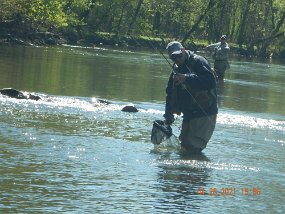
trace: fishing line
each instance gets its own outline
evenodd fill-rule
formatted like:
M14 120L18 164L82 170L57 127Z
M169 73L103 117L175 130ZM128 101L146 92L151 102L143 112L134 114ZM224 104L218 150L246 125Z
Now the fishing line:
M210 122L214 123L214 121L212 121L212 120L209 116L204 109L197 101L187 88L184 84L183 87L184 85L184 88L192 98L197 105L202 111L209 120ZM186 67L191 74L191 71L189 67L188 66L187 64Z
M208 119L211 123L215 123L214 122L209 116L204 109L197 101L195 98L187 88L184 84L184 88L186 91L191 97L196 104L201 110L203 113ZM155 49L159 51L159 52L167 62L170 66L172 70L172 73L175 75L176 74L174 70L173 66L165 56L162 51L156 48L155 47L152 42L150 36L145 32L144 32L148 38L153 49ZM188 66L187 64L186 66L187 68L190 73L192 73L189 67Z
M152 48L159 51L159 52L170 66L173 70L172 65L172 64L164 54L160 49L156 48L152 41L151 37L149 36L147 32L142 32L148 37L149 41L149 42ZM164 40L162 39L161 39L162 41Z
M151 37L149 36L147 32L143 32L143 34L145 34L149 40L149 42L151 46L153 49L158 51L166 61L168 63L172 70L172 72L175 76L176 72L174 71L173 64L167 59L169 58L166 58L164 54L160 49L156 48L152 41ZM191 97L195 103L201 110L203 113L211 123L215 123L214 122L209 116L204 109L197 101L193 95L191 93L186 87L185 85L184 88L186 91ZM187 68L190 73L191 73L191 71L187 64L186 66ZM134 38L134 39L139 45L139 42ZM164 40L162 39L161 39L162 41Z

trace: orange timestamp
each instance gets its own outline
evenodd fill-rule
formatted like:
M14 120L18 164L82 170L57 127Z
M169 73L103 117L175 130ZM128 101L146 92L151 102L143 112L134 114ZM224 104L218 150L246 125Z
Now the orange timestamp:
M259 196L261 193L261 189L256 187L250 188L246 187L242 188L227 188L229 187L221 188L210 188L207 190L203 187L199 187L197 191L197 194L200 195L219 196L224 196L222 197L231 196L237 196L235 195L240 194L243 196Z

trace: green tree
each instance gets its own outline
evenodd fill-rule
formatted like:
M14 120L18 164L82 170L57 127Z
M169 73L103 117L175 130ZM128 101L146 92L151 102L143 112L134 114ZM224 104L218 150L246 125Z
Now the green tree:
M1 0L0 3L0 22L11 21L13 19L15 19L17 14L21 13L23 9L21 5L19 0Z
M75 34L74 42L85 35L94 36L96 32L104 32L117 35L144 36L152 35L151 36L176 39L180 41L208 40L210 42L217 41L222 34L227 34L230 42L235 43L241 48L246 48L249 52L267 55L273 51L281 51L284 45L285 19L285 0L182 0L178 1L174 0L113 0L111 1L101 0L0 0L0 32L2 35L22 33L29 33L32 31L44 31L63 32L67 36Z
M59 0L32 0L34 1L25 0L24 5L26 9L26 14L25 14L35 28L40 31L43 30L51 30L55 28L66 26L67 26L67 17L63 10L63 1Z

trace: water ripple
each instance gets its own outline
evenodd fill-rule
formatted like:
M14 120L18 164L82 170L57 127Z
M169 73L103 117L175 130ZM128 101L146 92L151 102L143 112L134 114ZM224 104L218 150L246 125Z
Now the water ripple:
M253 171L257 172L261 170L260 169L256 167L247 166L243 165L227 163L223 163L215 162L217 163L207 161L191 160L165 160L158 163L164 166L172 166L176 168L179 167L189 167L199 169L213 169L220 170L239 171Z

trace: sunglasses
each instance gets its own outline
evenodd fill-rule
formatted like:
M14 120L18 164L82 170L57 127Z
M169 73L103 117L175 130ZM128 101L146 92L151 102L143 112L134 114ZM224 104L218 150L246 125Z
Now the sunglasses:
M177 59L182 57L182 53L179 54L171 55L170 58L172 61L176 61Z

